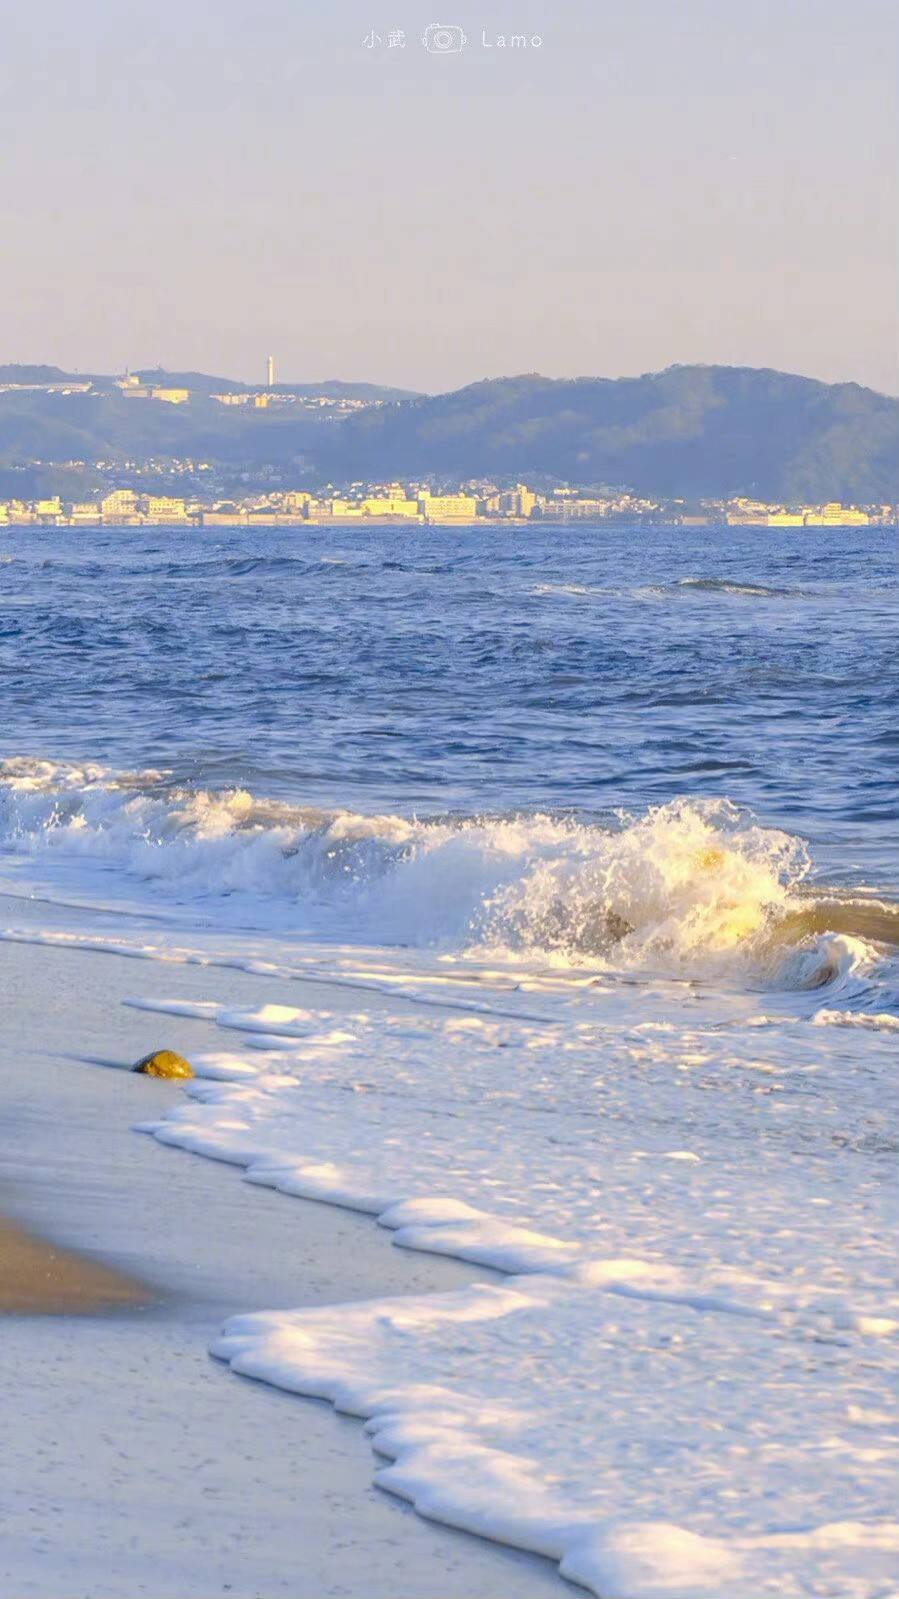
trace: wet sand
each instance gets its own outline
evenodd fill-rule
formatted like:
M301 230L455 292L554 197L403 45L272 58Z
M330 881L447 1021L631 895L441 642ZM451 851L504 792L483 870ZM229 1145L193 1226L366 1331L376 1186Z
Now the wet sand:
M57 1246L0 1217L0 1313L35 1314L81 1314L94 1315L152 1302L154 1292L124 1273L76 1252Z

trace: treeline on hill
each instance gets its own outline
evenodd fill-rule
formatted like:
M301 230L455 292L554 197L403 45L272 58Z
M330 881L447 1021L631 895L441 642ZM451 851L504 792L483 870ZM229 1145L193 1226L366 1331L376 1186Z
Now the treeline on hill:
M291 462L317 440L325 424L315 413L288 418L279 411L225 406L202 394L193 394L188 405L175 405L126 397L118 392L61 394L27 390L0 393L0 466L12 466L34 461L45 463L143 461L151 458L194 459L250 471L270 461Z
M151 382L183 383L193 390L189 406L129 400L113 389L100 395L50 394L24 390L0 394L0 469L37 461L47 463L168 457L202 459L230 473L271 467L299 482L399 478L535 478L566 482L620 484L646 496L694 498L746 494L777 502L899 502L899 401L853 384L832 385L768 370L689 366L635 378L552 380L534 375L484 381L445 395L401 397L370 385L290 385L294 390L385 400L344 420L278 406L263 410L221 406L209 395L242 386L197 374L143 373ZM11 379L0 367L0 381L59 382L54 369L19 368L36 376Z
M548 474L565 481L621 483L641 493L666 497L753 495L772 501L895 502L899 495L899 402L853 384L831 385L765 370L706 367L679 367L633 379L548 380L535 375L480 383L454 393L395 405L354 416L333 448L352 462L354 475L431 472L455 477Z

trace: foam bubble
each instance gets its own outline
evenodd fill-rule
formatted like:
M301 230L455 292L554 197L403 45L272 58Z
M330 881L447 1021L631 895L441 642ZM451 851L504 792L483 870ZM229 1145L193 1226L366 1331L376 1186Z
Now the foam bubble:
M763 827L729 800L679 800L606 824L540 814L424 820L284 804L239 789L216 791L178 787L161 772L115 773L95 764L72 765L19 758L0 763L0 844L36 860L64 859L86 870L111 867L132 882L143 879L183 900L217 898L240 896L242 917L261 925L277 925L382 944L435 948L507 964L522 961L670 974L802 990L840 981L872 959L866 944L852 937L850 912L839 906L839 937L809 918L799 891L811 865L804 842L781 830Z

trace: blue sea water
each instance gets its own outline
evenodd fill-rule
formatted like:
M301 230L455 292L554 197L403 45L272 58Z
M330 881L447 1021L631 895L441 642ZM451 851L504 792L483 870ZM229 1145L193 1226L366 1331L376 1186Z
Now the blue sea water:
M0 552L0 669L3 693L2 754L168 770L177 781L214 789L233 785L292 802L424 816L552 810L599 818L621 807L636 813L679 796L724 796L811 842L816 866L837 882L895 886L899 875L899 577L895 529L776 531L733 529L534 527L503 530L318 529L227 533L177 530L4 530Z

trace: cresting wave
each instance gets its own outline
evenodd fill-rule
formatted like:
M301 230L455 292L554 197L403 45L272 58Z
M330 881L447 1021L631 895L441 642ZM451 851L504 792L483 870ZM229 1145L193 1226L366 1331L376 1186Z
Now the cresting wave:
M813 989L862 976L878 959L870 942L899 944L899 908L870 900L813 896L802 888L812 863L802 840L760 824L727 800L679 800L652 809L639 819L622 815L605 824L539 814L419 820L392 815L368 816L260 799L243 790L215 791L178 787L159 771L115 773L103 767L18 758L0 762L0 848L41 863L61 859L89 873L95 867L166 888L180 901L215 898L224 919L227 899L237 896L242 920L363 942L436 948L449 953L661 973L785 989Z
M712 594L721 594L735 597L769 599L794 599L807 597L803 591L782 587L753 583L742 583L730 579L689 576L676 580L673 586L676 589Z
M680 595L721 596L736 598L770 600L803 600L811 597L807 590L754 583L740 582L732 579L696 576L686 576L666 583L650 584L635 588L626 588L570 582L544 582L534 585L528 592L535 597L602 597L614 599L662 600Z

